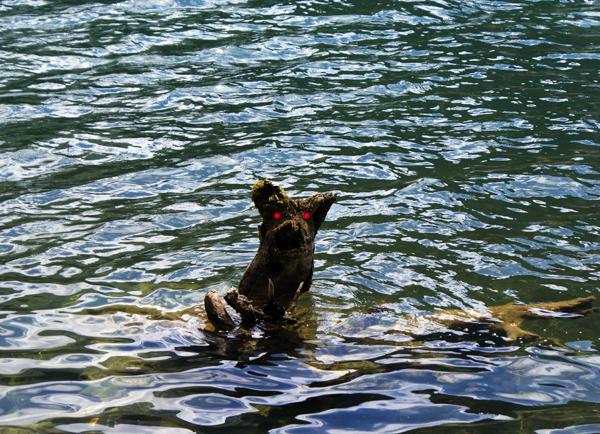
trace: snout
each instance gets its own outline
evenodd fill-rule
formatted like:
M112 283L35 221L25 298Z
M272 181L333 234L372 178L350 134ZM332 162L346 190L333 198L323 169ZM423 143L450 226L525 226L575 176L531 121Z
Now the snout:
M286 251L304 248L305 247L309 247L309 240L307 234L304 234L301 225L293 221L284 222L274 230L274 239L276 247L280 250Z

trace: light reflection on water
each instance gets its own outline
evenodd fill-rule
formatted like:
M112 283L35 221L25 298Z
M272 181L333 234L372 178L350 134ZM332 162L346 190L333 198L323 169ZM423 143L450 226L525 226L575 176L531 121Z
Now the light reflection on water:
M361 3L357 2L137 1L88 3L15 0L0 3L0 329L0 426L59 432L288 432L532 432L547 434L598 432L598 314L576 319L533 321L523 327L545 338L534 342L508 342L489 333L452 332L426 319L440 309L480 309L506 303L533 303L596 295L600 278L599 169L598 2L569 1ZM200 305L207 290L234 286L256 250L259 218L248 196L253 183L267 177L281 184L293 198L333 190L340 194L316 240L315 282L298 307L310 309L299 328L284 331L238 330L225 335L209 331Z

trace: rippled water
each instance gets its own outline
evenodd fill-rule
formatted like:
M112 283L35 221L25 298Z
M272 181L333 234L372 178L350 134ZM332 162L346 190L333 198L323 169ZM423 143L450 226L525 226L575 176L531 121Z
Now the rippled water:
M85 3L80 1L3 0L0 7L0 429L8 432L203 433L263 432L280 433L360 432L576 434L600 432L600 313L579 319L531 321L523 327L544 337L534 342L510 342L491 334L409 329L411 322L441 309L475 309L507 303L532 303L595 295L600 287L600 105L600 3L593 1L277 1L165 0ZM251 184L266 177L280 183L294 198L334 190L339 196L318 236L313 288L299 302L311 311L300 328L278 332L238 331L225 335L205 330L204 308L195 309L208 289L223 291L236 284L257 247L256 227L260 219L249 198ZM386 309L368 310L380 302Z

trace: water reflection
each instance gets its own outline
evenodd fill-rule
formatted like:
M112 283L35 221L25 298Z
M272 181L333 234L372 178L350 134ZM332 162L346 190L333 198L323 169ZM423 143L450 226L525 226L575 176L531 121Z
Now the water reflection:
M38 431L167 432L395 432L484 432L589 433L598 431L597 314L579 319L531 321L526 329L548 340L513 343L488 333L451 331L423 319L444 309L480 309L493 305L555 301L596 294L599 279L598 166L598 2L517 2L422 1L400 4L304 1L264 2L228 0L74 3L13 0L0 3L0 354L0 426ZM201 303L206 291L234 286L257 248L256 227L260 220L249 198L250 185L262 178L274 179L294 198L334 189L340 195L316 241L315 281L298 308L310 310L297 329L282 331L252 329L220 334L205 324Z

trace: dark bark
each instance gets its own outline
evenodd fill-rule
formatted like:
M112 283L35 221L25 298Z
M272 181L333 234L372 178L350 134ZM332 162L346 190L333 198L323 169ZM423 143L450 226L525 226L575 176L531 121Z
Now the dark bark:
M252 189L252 199L264 221L258 226L259 246L257 254L245 269L237 290L231 289L225 295L226 302L235 309L246 323L255 323L259 321L277 321L285 316L286 310L293 311L300 294L310 289L314 265L314 241L318 230L336 199L336 194L316 194L306 199L293 200L287 196L282 188L267 180L257 182ZM206 295L205 304L208 318L216 327L230 328L229 323L222 313L227 314L218 297Z
M235 324L229 315L220 299L216 290L211 290L207 292L204 300L206 313L209 320L212 324L221 329L231 329L235 327Z
M246 268L238 287L239 292L252 300L254 306L262 307L267 304L269 279L274 283L274 300L285 308L290 306L299 285L303 283L302 293L308 291L312 282L314 258L314 241L318 230L336 199L336 194L316 194L306 199L293 200L286 195L282 188L268 181L258 181L252 189L252 198L263 219L258 231L260 244L256 256Z

